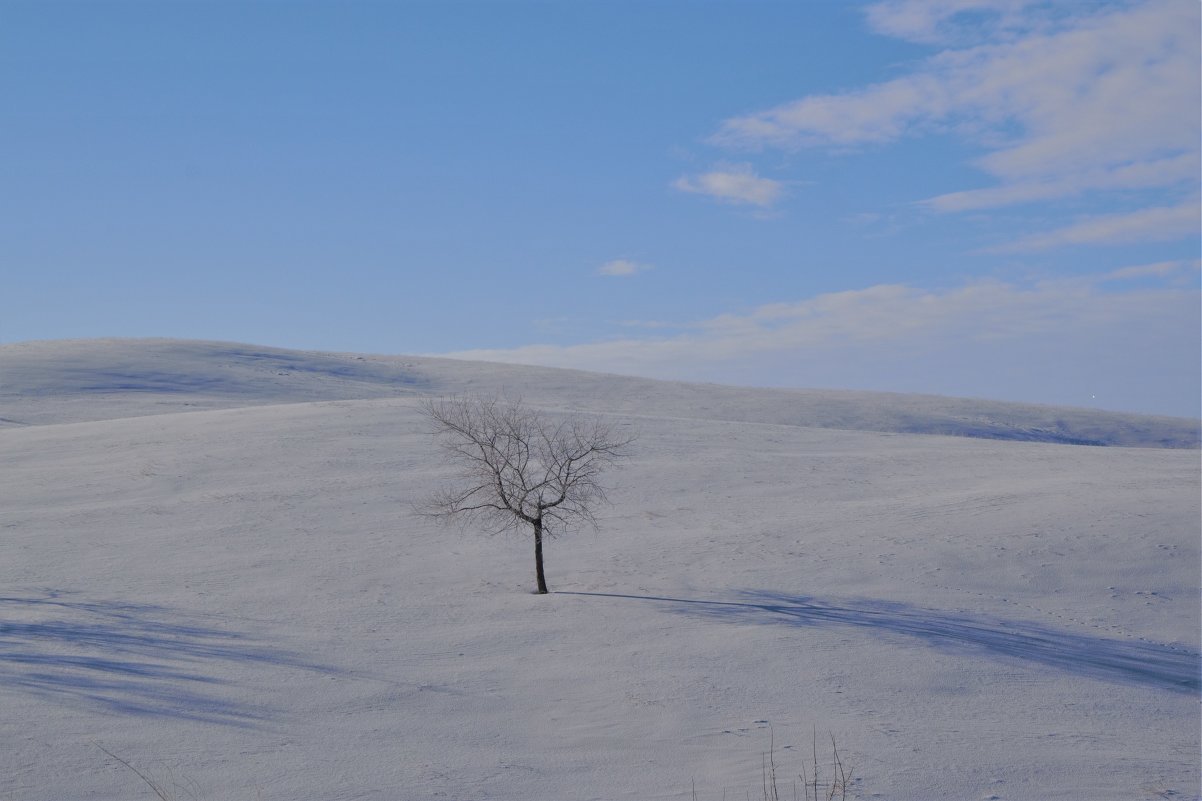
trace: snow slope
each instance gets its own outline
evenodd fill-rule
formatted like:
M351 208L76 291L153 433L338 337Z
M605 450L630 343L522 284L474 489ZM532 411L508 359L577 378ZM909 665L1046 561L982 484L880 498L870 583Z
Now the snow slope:
M0 347L0 427L305 401L363 399L470 392L505 393L559 408L664 417L751 422L901 433L928 433L998 439L1144 447L1198 448L1202 443L1199 420L981 400L854 391L754 389L660 381L566 370L428 358L301 352L241 344L162 340L81 340L19 343Z
M1080 420L1094 439L1143 436L1142 445L1182 440L1196 423L979 402L846 393L794 393L671 384L550 370L431 360L300 353L207 343L109 341L0 346L0 489L0 799L127 799L154 796L109 750L188 797L207 799L664 799L759 797L761 756L772 738L783 775L795 775L814 729L833 732L859 777L855 797L891 799L1193 799L1199 797L1200 470L1197 450L1086 446L907 433L971 418L994 432L1050 431L1046 420ZM548 545L549 597L534 596L529 542L441 529L411 514L409 505L446 476L415 409L421 394L503 388L549 410L606 409L641 433L634 459L620 472L599 533L578 533Z

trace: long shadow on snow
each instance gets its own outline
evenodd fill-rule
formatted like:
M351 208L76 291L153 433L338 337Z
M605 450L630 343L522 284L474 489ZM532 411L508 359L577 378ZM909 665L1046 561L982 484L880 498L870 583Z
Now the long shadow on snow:
M151 605L75 599L70 592L49 591L40 596L0 598L0 685L14 688L59 702L88 704L117 713L172 718L238 726L253 726L274 716L277 709L230 699L231 681L215 677L232 665L246 665L337 672L329 668L305 661L292 652L256 643L249 635L190 622L182 613Z
M956 614L879 600L857 599L839 605L811 597L766 591L744 591L738 596L744 600L727 602L602 593L566 592L560 594L599 596L663 602L671 611L725 621L814 627L839 624L865 628L877 632L911 636L941 650L1025 660L1084 677L1197 694L1201 686L1202 654L1189 650L1146 641L1111 639L1058 630L1034 623L980 615Z

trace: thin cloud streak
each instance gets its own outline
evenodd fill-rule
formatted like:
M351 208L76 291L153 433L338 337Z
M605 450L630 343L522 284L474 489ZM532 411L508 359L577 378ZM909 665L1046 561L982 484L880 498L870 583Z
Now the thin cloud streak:
M1197 177L1202 167L1199 153L1187 153L1175 157L1155 160L1108 169L1086 171L1068 178L1009 184L1005 186L948 193L925 200L920 203L936 211L947 212L973 211L1078 196L1088 191L1145 189L1169 185L1185 184Z
M1184 280L1190 272L1197 273L1202 266L1202 262L1195 260L1192 264L1192 271L1190 264L1177 261L1165 261L1116 269L1102 276L1104 281L1122 281L1153 277L1163 278L1169 276L1178 276Z
M619 277L625 277L634 275L652 269L651 265L643 264L627 259L616 259L605 263L598 268L597 273L602 276Z
M995 248L993 252L1023 252L1049 249L1055 247L1076 245L1119 244L1139 242L1170 241L1188 235L1196 231L1202 218L1202 205L1197 200L1175 206L1146 208L1134 212L1094 216L1052 231L1023 238L1009 244Z
M818 386L933 393L1087 405L1189 416L1197 416L1199 347L1196 334L1199 323L1199 295L1196 286L1180 287L1170 279L1188 276L1196 283L1196 267L1184 262L1078 278L1020 285L988 280L945 290L928 290L898 284L825 294L800 302L771 304L698 322L676 336L619 339L574 345L533 345L512 349L463 351L442 355L459 358L565 367L662 378L771 386ZM1114 292L1106 282L1137 277L1161 279L1156 286ZM1172 398L1156 408L1146 407L1147 398Z

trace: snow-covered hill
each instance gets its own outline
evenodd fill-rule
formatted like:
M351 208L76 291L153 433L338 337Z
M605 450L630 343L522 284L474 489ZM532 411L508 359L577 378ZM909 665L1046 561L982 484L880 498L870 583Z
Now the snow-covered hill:
M1188 446L1197 423L1094 412L860 393L756 391L439 360L300 353L213 343L106 341L0 346L0 669L0 799L127 799L151 796L138 777L99 749L117 754L187 799L666 799L759 797L761 754L774 742L781 775L795 776L814 729L833 732L859 778L854 797L894 799L1179 799L1199 796L1200 469L1196 450L1071 445L903 433L932 432ZM503 389L555 414L577 409L605 412L641 432L633 461L612 475L616 487L598 533L580 532L548 545L549 596L534 596L529 542L436 528L409 507L447 475L415 409L421 394Z
M468 392L506 393L554 407L629 414L901 433L922 433L1013 440L1142 447L1197 448L1202 442L1199 420L959 398L836 390L772 390L660 381L577 371L416 357L392 357L293 351L240 344L163 340L83 340L34 342L0 346L0 426L105 419L146 414L322 400L350 400Z

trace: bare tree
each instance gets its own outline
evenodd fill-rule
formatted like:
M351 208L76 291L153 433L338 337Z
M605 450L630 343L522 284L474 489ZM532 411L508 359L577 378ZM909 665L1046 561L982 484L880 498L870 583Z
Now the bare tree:
M426 400L421 406L449 462L458 469L460 481L433 494L420 511L439 520L482 524L495 533L530 526L533 536L538 594L548 593L543 566L543 541L577 525L597 526L593 510L608 499L600 477L605 468L626 457L634 436L619 433L613 424L599 418L551 417L523 405L521 401L504 401L497 398L458 397Z

